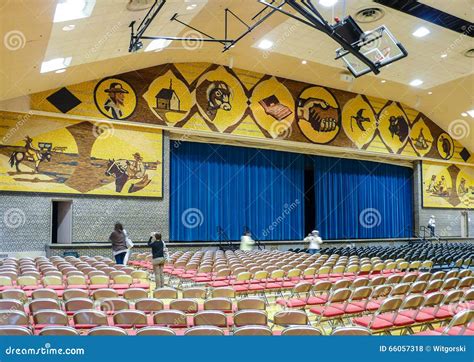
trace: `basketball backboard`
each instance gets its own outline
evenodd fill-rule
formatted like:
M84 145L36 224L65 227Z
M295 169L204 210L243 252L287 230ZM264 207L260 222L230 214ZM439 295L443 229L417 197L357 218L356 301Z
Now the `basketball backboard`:
M407 56L408 54L404 47L397 40L384 24L374 30L363 33L360 39L352 44L352 47L356 49L375 66L377 70L387 65ZM336 49L336 59L342 58L346 66L355 77L359 77L372 71L368 65L354 55L343 48Z

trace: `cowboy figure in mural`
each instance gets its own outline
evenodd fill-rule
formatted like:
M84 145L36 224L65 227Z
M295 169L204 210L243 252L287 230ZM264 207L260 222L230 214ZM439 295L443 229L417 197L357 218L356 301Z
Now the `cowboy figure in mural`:
M122 108L124 105L125 94L130 93L125 89L124 89L121 83L115 82L111 83L109 88L104 91L108 94L108 98L104 105L104 109L112 115L113 119L122 119L123 115Z
M11 167L15 167L17 172L21 172L19 166L22 162L27 161L34 162L35 166L34 171L36 174L39 170L39 166L41 162L46 161L51 161L51 154L50 149L46 148L38 149L33 146L33 139L27 135L24 140L25 142L25 151L14 151L10 156L9 162Z
M41 151L33 146L33 139L31 138L27 135L24 140L25 142L25 155L27 160L30 161L34 162L37 154Z
M128 166L126 172L130 180L131 179L141 179L146 177L147 179L147 176L145 172L145 168L143 163L143 159L137 151L134 155L133 153L134 160L132 161L127 161Z

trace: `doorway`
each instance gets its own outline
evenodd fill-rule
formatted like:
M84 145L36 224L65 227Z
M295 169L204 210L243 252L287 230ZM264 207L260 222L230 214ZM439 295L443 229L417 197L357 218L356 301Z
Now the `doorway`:
M52 200L52 232L51 234L52 238L51 240L52 244L72 244L72 209L73 205L72 200Z

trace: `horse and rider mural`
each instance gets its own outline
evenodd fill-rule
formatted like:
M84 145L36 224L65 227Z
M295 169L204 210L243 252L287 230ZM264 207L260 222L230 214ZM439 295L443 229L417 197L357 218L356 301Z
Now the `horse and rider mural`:
M51 162L51 148L52 144L43 144L40 150L33 146L33 139L27 135L24 140L25 142L25 151L15 151L11 153L9 161L11 167L15 167L17 172L21 172L19 166L23 161L29 161L34 163L34 172L37 173L39 172L39 166L41 162L46 161Z
M134 159L133 161L120 159L118 160L108 160L105 173L106 176L113 176L115 179L115 186L116 192L121 192L128 180L139 180L138 182L132 183L130 185L127 192L130 193L136 192L141 190L150 184L151 180L146 172L146 167L143 163L143 159L138 152L133 155Z
M23 126L24 135L0 144L0 175L3 179L3 186L6 191L40 192L123 196L162 197L162 133L159 129L149 132L127 126L115 126L112 132L97 132L97 126L89 122L65 122L64 127L58 128L57 121L42 120L45 132L40 134L33 132L35 116ZM7 130L17 130L16 121L13 117L6 120ZM0 131L0 139L6 139L3 127Z

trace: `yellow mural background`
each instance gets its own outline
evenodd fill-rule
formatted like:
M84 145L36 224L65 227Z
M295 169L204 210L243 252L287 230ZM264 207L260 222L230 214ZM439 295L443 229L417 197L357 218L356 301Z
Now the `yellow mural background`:
M111 124L106 122L96 123L58 119L33 115L20 115L8 112L0 112L0 190L9 191L48 193L83 194L135 197L162 197L162 181L163 143L162 130L146 131L139 128ZM128 192L131 185L139 183L143 178L128 179L121 191L117 192L114 178L105 174L107 161L112 159L133 162L135 153L139 153L145 166L146 186L134 192ZM16 170L15 162L11 165L12 154L25 152L26 137L30 137L34 148L43 152L49 151L45 148L40 149L40 143L48 144L51 161L41 160L35 173L35 162L23 160L18 164L19 171ZM86 155L85 150L90 151Z
M327 146L363 150L381 155L397 153L409 159L446 160L455 163L474 164L474 157L456 140L451 140L452 155L448 159L443 151L439 136L443 131L427 117L411 107L381 98L361 95L296 81L288 80L240 69L232 69L223 66L206 63L178 63L165 64L150 68L118 75L113 78L120 80L134 88L138 97L135 110L127 119L113 121L122 121L152 124L162 127L180 127L187 130L205 132L228 140L229 136L249 137L253 139L266 140L290 141ZM298 112L302 111L297 102L299 98L315 98L322 99L336 107L340 106L340 127L330 132L317 132L305 118L297 118ZM201 85L205 82L223 81L231 88L230 102L233 108L229 111L219 109L213 119L206 114L206 102L197 103L197 90L206 95ZM67 86L67 90L79 99L80 103L67 112L67 117L82 116L104 119L105 117L96 106L94 99L94 91L101 80L96 80ZM165 116L156 110L156 95L162 88L169 88L169 79L173 79L173 88L179 96L183 113L165 112ZM293 113L278 122L264 112L257 99L274 92L281 103L289 107ZM30 95L31 106L33 110L56 113L61 112L47 99L60 89L55 89ZM397 135L390 134L390 117L405 117L409 127L408 136L400 141ZM360 109L364 109L363 116L369 118L369 122L364 122L365 132L350 123L352 118ZM428 143L428 148L421 147L417 141L421 128ZM129 97L131 103L128 107L132 109L135 105ZM108 79L105 85L111 86Z
M474 209L474 167L459 165L453 165L442 163L423 161L422 168L422 181L423 207L442 208ZM462 178L464 181L464 193L460 193L460 186Z

